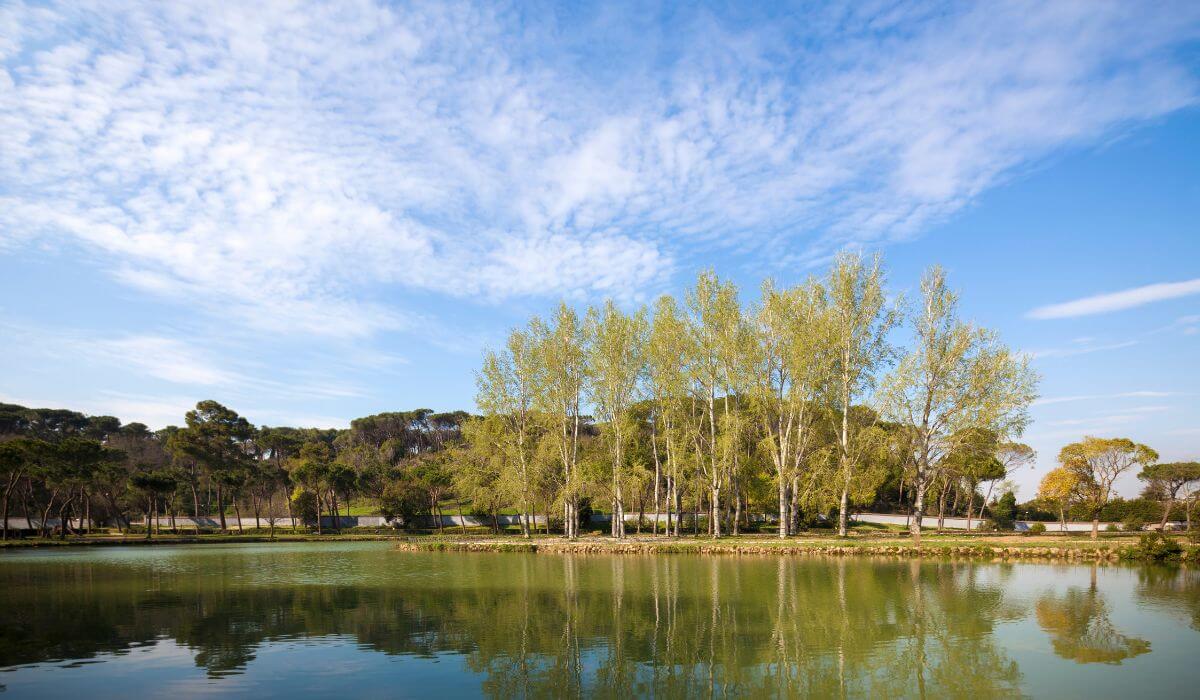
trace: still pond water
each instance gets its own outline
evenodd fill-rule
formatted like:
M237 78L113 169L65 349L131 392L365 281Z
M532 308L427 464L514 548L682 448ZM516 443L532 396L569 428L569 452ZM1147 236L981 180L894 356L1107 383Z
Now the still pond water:
M1200 573L1196 569L841 559L397 553L386 542L102 548L0 553L0 687L8 697L271 697L656 696L979 697L1195 697L1200 684Z

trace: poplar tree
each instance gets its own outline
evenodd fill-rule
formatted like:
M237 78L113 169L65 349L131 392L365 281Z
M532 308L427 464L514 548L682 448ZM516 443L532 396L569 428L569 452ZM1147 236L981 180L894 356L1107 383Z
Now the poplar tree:
M644 366L647 329L645 312L640 310L631 315L624 314L610 299L602 309L589 309L585 325L586 361L589 368L589 393L598 418L606 424L606 432L611 462L612 536L619 539L625 536L623 491L625 448L628 437L626 425L636 398Z
M839 536L847 535L849 499L855 469L859 464L863 446L858 444L859 431L851 415L855 402L861 402L875 386L876 373L893 353L887 337L898 320L898 313L886 307L885 278L880 258L876 257L867 263L856 253L843 253L838 255L824 285L827 300L830 329L829 337L833 358L833 385L830 397L838 417L836 474L840 481L838 531Z
M654 405L651 436L655 473L654 484L655 532L661 510L659 480L665 463L668 534L680 535L682 452L685 448L681 428L685 419L683 403L687 393L687 360L692 354L686 323L674 298L665 294L656 301L646 354L648 387ZM673 534L671 515L673 509L675 517ZM661 454L658 446L661 440L662 448Z
M1028 407L1036 397L1037 375L1030 369L1027 357L1013 355L992 332L960 320L957 311L957 295L947 287L943 270L934 266L923 277L920 309L913 320L914 346L888 379L883 398L884 409L895 419L913 427L914 433L914 505L910 528L914 541L919 542L926 493L947 458L974 429L990 430L1000 437L1020 436L1029 420Z
M507 481L515 483L512 489L517 497L520 513L519 518L522 535L528 539L532 534L531 517L533 513L532 492L532 463L536 445L534 405L537 377L537 362L535 342L530 331L513 330L509 335L504 349L498 352L490 351L485 354L482 368L476 375L477 392L476 403L486 416L495 417L500 423L498 449L504 450L510 458L504 462L511 473Z
M535 318L529 326L535 343L537 387L535 405L546 417L562 473L561 494L564 516L564 537L577 538L581 482L579 471L580 443L582 423L581 411L587 375L581 329L577 314L564 303L560 304L549 324Z
M756 315L755 342L752 350L754 367L751 395L763 435L762 443L774 466L779 510L779 538L791 534L792 501L796 496L794 483L815 442L814 423L820 411L819 404L827 392L831 367L828 339L829 317L820 286L811 279L806 285L780 291L769 281L763 285L762 299Z
M740 310L736 288L730 283L722 283L712 271L700 273L694 288L687 293L687 304L690 312L689 329L693 339L691 345L693 355L689 364L691 382L698 399L704 404L706 435L698 434L694 435L701 458L700 467L706 479L710 497L710 528L714 539L721 536L720 514L722 489L727 481L729 468L718 441L717 397L719 393L724 401L723 410L727 413L730 396L729 353L729 338L736 332L732 330L740 321Z

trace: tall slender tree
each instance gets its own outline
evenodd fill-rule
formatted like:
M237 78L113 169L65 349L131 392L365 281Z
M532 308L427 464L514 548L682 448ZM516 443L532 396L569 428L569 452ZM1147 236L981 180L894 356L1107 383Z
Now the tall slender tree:
M844 537L847 533L849 498L854 469L859 465L861 448L856 441L857 435L851 413L856 402L861 402L873 389L879 368L891 357L892 349L888 341L888 335L898 320L896 310L887 308L884 289L885 277L880 257L867 261L855 253L838 254L824 284L830 320L830 345L833 352L834 382L831 398L838 417L837 440L837 474L841 481L839 501L838 534Z
M476 375L477 393L476 402L485 415L494 416L500 421L502 428L499 434L504 443L498 447L507 451L510 458L504 464L515 473L510 481L514 482L520 511L519 518L522 535L527 538L532 534L531 518L533 514L532 489L533 454L536 448L537 433L534 406L538 375L537 356L534 336L528 331L512 330L502 351L485 353L482 369Z
M625 537L623 488L626 446L629 430L627 426L643 372L647 339L647 324L644 310L625 315L610 299L602 309L589 309L585 325L586 362L590 370L590 398L596 409L598 419L603 422L611 459L612 537L620 539Z
M774 467L779 511L779 537L790 535L792 500L795 496L793 483L816 441L814 425L820 413L820 404L825 400L831 379L832 355L829 351L830 317L819 284L811 280L803 286L780 291L769 281L763 286L761 303L757 312L751 388L751 396L761 428L764 444Z
M712 271L700 273L695 285L687 294L687 302L690 313L689 326L693 341L689 344L694 354L689 363L690 378L695 394L704 407L706 433L694 434L698 450L703 456L700 466L705 476L709 493L710 527L713 538L721 538L721 496L731 471L730 452L722 449L718 437L720 422L717 407L718 396L722 399L722 410L727 416L732 393L730 349L742 319L736 288L732 283L721 281Z
M690 347L691 338L687 331L687 324L674 298L665 295L656 300L647 351L647 380L654 405L651 438L652 456L655 466L654 490L655 526L656 532L660 511L660 478L665 466L668 534L679 535L682 467L685 445L682 437L687 388L687 360L694 354ZM676 518L670 520L672 509Z
M577 314L563 302L548 324L536 318L531 322L530 329L535 340L538 387L535 404L548 421L548 431L552 434L562 473L561 489L564 517L564 536L573 539L578 536L581 491L582 485L579 472L580 444L583 426L582 410L587 373L581 329Z
M1014 356L993 333L958 319L956 294L947 287L943 270L935 266L923 276L921 306L914 319L915 344L887 381L882 403L891 417L914 427L914 503L910 529L913 539L919 543L926 493L946 458L969 433L968 428L989 430L1002 437L1021 435L1029 420L1028 407L1036 397L1037 375L1029 368L1028 357Z

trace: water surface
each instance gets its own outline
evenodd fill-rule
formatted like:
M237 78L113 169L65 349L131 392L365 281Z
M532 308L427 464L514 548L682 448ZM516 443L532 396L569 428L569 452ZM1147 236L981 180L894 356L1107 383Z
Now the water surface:
M529 554L398 553L382 542L177 546L14 551L0 554L0 685L11 697L251 695L257 698L310 696L381 697L637 696L786 695L901 697L1021 696L1090 697L1192 695L1200 682L1200 572L1183 568L1119 567L889 560L672 556L565 556Z

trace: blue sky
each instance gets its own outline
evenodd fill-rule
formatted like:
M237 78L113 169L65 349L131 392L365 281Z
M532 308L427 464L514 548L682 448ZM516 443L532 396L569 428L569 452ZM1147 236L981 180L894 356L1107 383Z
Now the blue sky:
M885 253L894 292L912 294L922 269L940 262L962 295L964 313L1032 355L1045 380L1027 440L1039 450L1039 464L1017 479L1026 498L1063 444L1087 434L1128 436L1149 443L1169 459L1200 458L1200 107L1200 6L1195 3L854 3L846 7L617 4L397 4L366 1L346 3L6 3L0 14L0 401L67 407L165 426L201 398L218 398L260 424L344 425L353 417L391 408L473 408L473 376L482 348L562 296L579 306L611 296L630 306L682 289L700 268L712 267L752 292L766 275L791 283L819 271L844 246Z

